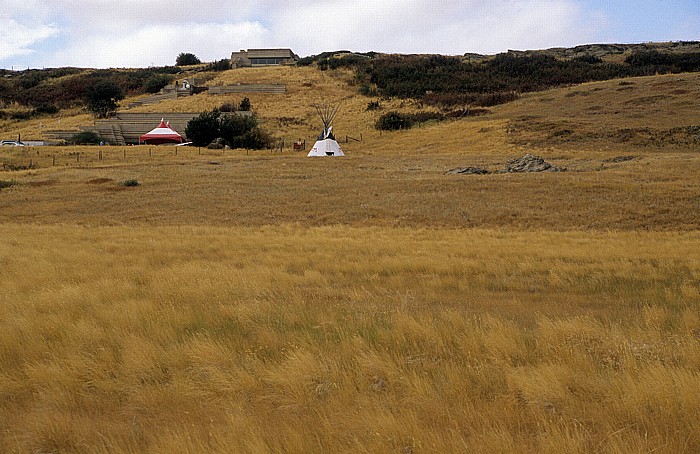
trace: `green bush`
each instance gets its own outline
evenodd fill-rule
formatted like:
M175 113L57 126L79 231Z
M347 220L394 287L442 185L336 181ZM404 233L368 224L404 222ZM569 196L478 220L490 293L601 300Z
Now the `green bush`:
M270 143L269 137L259 127L257 118L253 116L243 116L230 113L223 113L216 109L202 113L188 122L185 131L186 136L197 146L206 147L220 137L231 148L244 148L259 149L266 148Z
M214 71L216 72L229 70L232 68L230 59L223 59L216 61L209 64L206 69L210 71Z
M381 130L392 130L409 129L413 125L413 121L409 115L400 113L399 112L391 111L381 116L378 120L376 124L376 129Z
M146 93L150 93L152 94L157 93L171 82L173 78L172 76L163 74L155 74L148 79L144 84L144 89Z
M226 102L219 107L220 112L225 112L229 113L232 112L236 112L238 109L238 105L234 103L230 102Z
M376 129L383 130L393 130L408 129L416 124L434 120L440 121L445 119L447 115L436 112L427 112L423 111L412 114L405 114L393 111L381 116L375 125Z
M140 185L140 183L135 179L128 179L122 182L121 181L121 185L127 187L135 187Z
M201 60L195 55L191 53L180 53L176 58L176 66L188 66L201 64Z
M372 101L367 104L367 108L366 109L367 111L378 110L381 108L380 102L378 101Z
M251 105L250 101L248 97L244 97L241 101L238 108L241 111L250 111L251 109Z
M55 114L59 112L59 108L56 105L52 104L42 104L34 109L34 114L39 115L51 115Z
M101 137L97 133L90 131L83 131L72 136L68 142L75 145L99 145L102 141Z
M221 114L220 110L214 109L216 110L203 112L189 121L186 126L185 133L188 139L196 146L204 147L210 144L215 139L220 136L219 118Z

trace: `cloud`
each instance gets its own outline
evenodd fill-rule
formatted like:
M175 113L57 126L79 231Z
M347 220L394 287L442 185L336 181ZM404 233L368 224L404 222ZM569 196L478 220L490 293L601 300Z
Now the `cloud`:
M192 52L204 61L212 61L229 57L235 42L263 44L266 31L260 24L252 22L244 22L236 24L203 23L199 24L189 23L178 25L167 24L146 26L128 33L110 34L97 33L81 36L79 40L72 40L68 46L53 55L48 65L53 66L127 67L138 67L174 65L176 56L181 52Z
M553 46L575 40L585 33L576 27L579 11L573 2L565 0L554 1L524 0L494 2L475 0L445 2L438 4L423 0L381 0L368 5L362 0L323 2L311 0L279 17L275 29L304 30L304 36L294 35L295 46L311 48L311 52L341 48L410 53L441 53L458 54L466 52L496 52L511 48L535 48Z
M24 59L34 66L67 66L112 67L162 65L173 64L178 52L192 52L206 62L226 58L234 50L257 47L290 47L302 56L330 50L374 50L384 52L461 54L467 52L495 53L511 48L535 48L580 44L592 36L581 22L582 14L575 0L456 0L441 2L430 0L276 0L242 0L232 3L215 0L155 2L148 0L6 0L8 5L1 14L13 19L20 29L22 23L26 29L0 33L3 45L0 62L37 51L33 59L29 56ZM60 30L61 48L56 50L48 39L58 36ZM28 26L18 18L32 17L38 25Z
M30 54L34 52L33 47L37 44L57 34L59 30L50 24L24 24L12 19L4 21L0 30L0 61L14 57Z

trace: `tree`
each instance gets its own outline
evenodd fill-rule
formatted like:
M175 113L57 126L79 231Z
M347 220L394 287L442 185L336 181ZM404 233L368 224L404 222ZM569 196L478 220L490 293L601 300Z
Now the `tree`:
M124 94L122 89L114 82L110 80L104 80L93 85L86 90L85 95L85 100L88 110L93 113L99 118L106 118L109 114L117 109L117 102L124 99Z
M220 136L220 127L219 118L221 114L219 110L215 109L212 111L206 111L202 113L188 122L185 129L185 133L188 139L196 146L207 146L214 140Z
M244 116L233 113L222 113L216 109L212 111L204 112L189 121L185 129L185 133L189 140L196 146L207 146L217 139L222 139L230 148L244 148L257 149L266 148L270 142L269 136L259 128L257 118L253 116Z
M176 59L176 66L185 66L196 65L201 64L201 60L195 55L191 53L180 53Z

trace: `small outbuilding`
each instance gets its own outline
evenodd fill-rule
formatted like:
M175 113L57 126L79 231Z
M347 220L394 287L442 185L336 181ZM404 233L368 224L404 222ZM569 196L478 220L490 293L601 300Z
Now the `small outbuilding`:
M182 136L170 127L170 123L162 119L160 125L149 132L140 136L139 139L140 143L153 145L170 144L176 144L184 142Z

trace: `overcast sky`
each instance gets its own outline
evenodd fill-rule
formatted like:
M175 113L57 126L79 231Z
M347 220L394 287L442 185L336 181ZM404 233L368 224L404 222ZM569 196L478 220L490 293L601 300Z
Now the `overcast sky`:
M653 41L700 40L700 0L655 1L647 0L362 0L169 0L157 2L150 0L0 0L0 68L17 69L71 66L84 67L139 67L173 65L179 52L192 52L205 62L228 58L233 50L266 47L289 47L301 56L336 50L369 51L407 53L436 53L454 55L472 52L493 54L511 49L537 49L595 43L631 43Z

